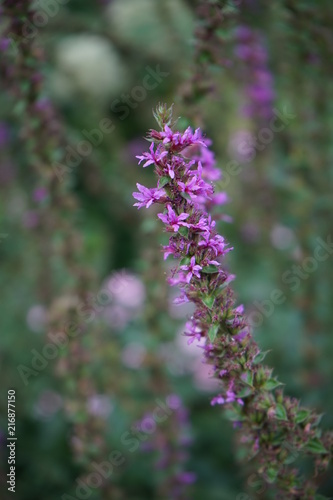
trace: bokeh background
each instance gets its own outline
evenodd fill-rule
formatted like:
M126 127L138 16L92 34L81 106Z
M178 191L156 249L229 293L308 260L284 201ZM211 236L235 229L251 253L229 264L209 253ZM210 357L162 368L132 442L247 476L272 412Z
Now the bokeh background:
M231 425L209 401L217 389L201 359L201 349L187 343L182 333L190 309L173 305L174 293L164 281L169 265L163 262L160 246L166 241L154 209L137 211L132 198L136 182L154 186L153 168L140 169L135 156L147 149L146 132L155 125L151 111L160 102L173 103L179 126L201 126L210 138L224 177L219 186L228 193L228 201L221 209L220 230L235 249L228 256L227 267L238 276L233 286L256 326L255 336L263 350L270 350L267 360L286 387L286 392L323 413L323 427L333 428L332 357L333 290L332 211L332 95L333 9L330 1L302 0L205 2L174 0L136 0L45 2L38 2L37 15L26 30L26 61L23 66L14 44L1 43L2 73L0 104L0 174L1 336L0 340L1 380L1 498L7 499L7 389L16 389L17 439L17 494L19 500L53 500L73 498L142 500L146 499L183 498L215 500L274 499L247 464L234 440ZM94 470L92 463L104 462L117 449L124 459L109 479L77 497L78 479L84 481ZM140 448L124 443L124 432L135 436L135 429L158 405L157 401L170 404L172 414L152 431L147 424ZM327 242L326 258L321 261L313 257L321 241ZM332 496L333 483L328 474L320 491ZM280 289L281 303L273 305L271 293ZM0 22L1 34L9 24L5 15Z

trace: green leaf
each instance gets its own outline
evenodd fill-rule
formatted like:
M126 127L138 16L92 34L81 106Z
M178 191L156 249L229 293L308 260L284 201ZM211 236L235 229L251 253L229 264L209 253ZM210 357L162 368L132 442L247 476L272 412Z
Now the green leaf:
M316 494L314 498L314 500L329 500L329 498L320 494Z
M223 283L223 284L219 286L216 290L216 294L219 294L228 287L228 283Z
M272 378L270 379L269 379L263 384L262 388L268 391L274 390L277 387L283 384L276 379Z
M288 421L288 418L287 413L285 408L282 404L278 403L276 406L276 409L275 414L277 419L280 420Z
M242 381L246 384L251 387L253 387L253 373L249 371L245 371L241 376Z
M203 296L202 298L202 302L210 309L212 309L215 299L215 297L213 296Z
M182 192L180 193L183 198L189 202L192 202L192 200L189 194L184 192Z
M320 440L316 438L314 438L308 442L305 448L307 450L315 454L327 454L328 452L325 448Z
M224 411L224 415L228 420L235 421L243 421L247 418L235 409L227 409Z
M313 423L313 426L315 426L319 425L324 414L320 414L316 416L316 418Z
M204 267L203 267L201 271L204 273L210 274L217 273L218 271L218 267L214 265L209 265Z
M247 386L240 390L237 394L237 398L244 398L252 394L253 393L253 389L251 387Z
M261 363L265 358L266 356L270 351L268 350L269 351L261 352L254 358L253 363L254 364L256 365Z
M295 422L298 424L306 420L310 415L310 411L306 410L299 410L296 415L295 418Z
M213 343L215 339L219 329L219 324L215 324L210 327L208 331L208 336L211 342L212 343Z
M167 176L164 176L160 178L159 181L158 186L159 184L159 188L162 188L163 187L171 181L171 178Z
M266 474L268 483L274 483L277 477L278 472L277 470L273 468L269 468L268 470L267 468Z
M180 263L181 267L182 265L186 265L190 264L190 260L191 261L190 257L185 257L181 259Z
M178 233L182 235L183 237L188 238L189 233L189 229L187 227L183 226L181 226L178 231Z

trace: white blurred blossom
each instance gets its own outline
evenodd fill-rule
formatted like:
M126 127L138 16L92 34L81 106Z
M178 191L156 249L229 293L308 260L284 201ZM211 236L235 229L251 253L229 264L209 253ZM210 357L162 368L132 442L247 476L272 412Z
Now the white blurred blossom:
M295 244L296 238L294 232L289 228L285 226L279 225L275 225L272 230L270 234L270 238L273 246L278 249L283 250L289 248Z
M91 415L105 419L110 415L113 409L113 406L108 396L104 395L97 394L90 397L87 402L87 412Z
M41 305L34 305L29 309L26 317L26 321L28 326L33 332L37 333L41 333L45 328L47 316L47 313L45 307Z
M34 412L37 417L41 418L46 419L51 417L62 408L63 404L63 400L60 394L54 391L48 390L44 390L40 395L34 407Z
M121 354L122 363L129 368L136 369L140 368L143 362L146 352L146 348L141 344L137 342L131 342L124 348Z
M123 270L114 273L106 280L103 286L110 294L110 304L104 308L103 315L104 319L113 327L117 329L123 329L130 320L137 316L144 306L146 295L145 287L142 281L136 276L127 270Z
M58 67L58 71L53 78L53 89L58 97L63 98L70 96L79 90L95 98L100 99L106 98L113 94L121 91L126 81L126 72L117 53L110 43L105 39L99 36L85 34L87 35L75 35L69 36L59 42L56 52L56 59Z

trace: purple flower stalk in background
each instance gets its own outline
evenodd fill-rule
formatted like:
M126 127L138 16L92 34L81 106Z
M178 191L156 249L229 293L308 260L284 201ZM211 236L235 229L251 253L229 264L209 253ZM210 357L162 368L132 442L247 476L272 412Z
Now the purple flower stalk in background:
M154 114L161 131L151 130L148 137L152 142L149 152L139 157L140 161L146 160L145 166L154 165L158 180L156 190L164 189L163 196L151 198L153 204L160 204L164 210L157 215L165 225L165 231L170 234L169 244L163 248L165 259L171 255L178 261L168 281L182 290L178 303L191 302L195 305L195 311L187 323L185 335L189 337L189 341L206 339L203 349L206 362L213 365L215 378L219 380L221 385L220 393L212 400L211 405L222 405L228 418L236 423L235 427L241 435L241 442L247 444L249 457L256 457L258 464L258 472L268 484L273 484L283 499L314 499L318 481L301 477L293 463L295 454L310 456L314 459L315 475L324 471L330 461L333 439L332 432L322 433L318 426L320 418L313 411L301 407L297 399L284 396L281 384L272 374L272 370L262 364L265 354L261 352L252 336L250 327L243 313L243 306L236 307L232 289L228 285L234 278L222 265L224 256L231 250L222 236L217 233L215 224L207 210L214 195L214 188L207 180L218 179L220 174L214 165L214 156L208 148L209 142L198 129L194 132L189 128L182 132L172 130L172 109L160 104ZM174 175L170 176L170 166ZM138 192L133 196L138 199Z
M247 103L244 108L244 115L259 120L268 120L272 117L274 97L273 82L273 78L268 66L268 54L263 40L258 33L245 26L238 26L235 36L237 45L235 49L236 55L243 64L243 80L247 82L245 92Z

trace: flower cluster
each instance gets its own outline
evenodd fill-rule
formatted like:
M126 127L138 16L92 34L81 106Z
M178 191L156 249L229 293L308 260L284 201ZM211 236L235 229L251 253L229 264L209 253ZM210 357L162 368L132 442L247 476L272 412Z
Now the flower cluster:
M274 484L284 499L314 499L316 487L314 481L301 478L297 469L291 465L296 456L308 455L314 458L316 474L325 470L329 462L333 443L332 433L322 434L318 426L320 418L313 411L302 408L297 400L283 395L280 382L272 375L272 370L262 364L265 357L254 340L243 312L243 306L236 306L229 283L235 278L222 267L223 257L231 250L224 238L217 233L215 222L207 211L207 206L214 196L214 189L209 180L218 175L207 141L199 130L187 129L184 133L172 131L170 110L160 104L155 114L162 131L150 131L149 138L153 141L149 152L139 157L140 162L144 160L154 166L158 179L157 187L149 190L149 201L162 205L165 209L157 215L165 225L165 231L170 233L169 245L163 247L164 259L172 255L178 261L168 280L171 285L177 285L182 291L177 303L191 301L196 306L193 315L187 323L185 335L189 338L189 342L206 340L203 349L206 362L214 366L214 376L221 382L221 392L212 400L211 405L223 405L228 416L242 435L241 443L247 443L250 456L256 456L259 463L258 471L267 483ZM159 197L154 196L157 190L164 190ZM141 193L133 193L136 200Z

